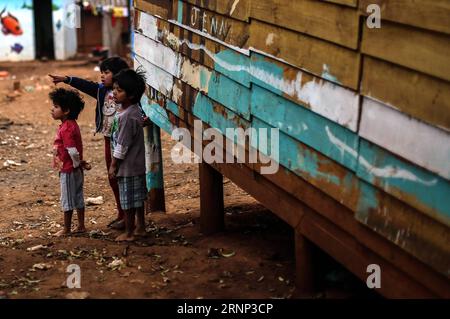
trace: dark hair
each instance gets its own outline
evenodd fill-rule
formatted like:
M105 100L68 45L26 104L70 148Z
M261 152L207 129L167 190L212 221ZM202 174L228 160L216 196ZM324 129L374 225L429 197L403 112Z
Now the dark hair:
M114 75L124 69L128 69L129 67L126 61L123 59L119 57L111 57L102 61L99 66L100 67L100 71L103 72L107 70L111 71Z
M145 73L141 68L136 71L132 69L129 69L121 71L113 77L113 83L117 83L118 86L126 92L127 96L133 104L138 103L145 91L146 86L145 83Z
M59 106L65 112L69 110L68 119L75 120L77 119L79 114L83 109L85 104L83 100L78 91L61 88L58 88L49 93L50 98L54 104Z

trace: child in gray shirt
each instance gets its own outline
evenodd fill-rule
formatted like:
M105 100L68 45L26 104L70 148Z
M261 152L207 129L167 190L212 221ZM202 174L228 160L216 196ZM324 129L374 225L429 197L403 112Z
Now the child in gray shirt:
M145 154L144 137L142 125L142 114L138 104L145 90L145 80L143 75L131 69L120 71L113 79L113 97L116 103L120 103L121 107L116 118L117 122L113 127L112 133L113 151L113 157L109 172L110 177L117 177L119 186L120 204L126 215L125 224L125 232L116 238L116 241L133 241L136 236L145 236L144 202L147 196L147 192L145 170ZM135 215L136 217L136 230L135 227Z

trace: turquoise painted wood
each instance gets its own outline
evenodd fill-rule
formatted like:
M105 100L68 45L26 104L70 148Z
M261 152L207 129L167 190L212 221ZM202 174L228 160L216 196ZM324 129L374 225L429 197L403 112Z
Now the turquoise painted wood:
M174 128L170 122L167 115L167 111L158 104L151 101L144 95L141 101L142 106L144 111L151 121L168 133L171 134Z
M231 110L234 111L247 120L250 120L250 101L251 91L246 87L241 85L237 82L219 74L218 72L213 71L208 86L208 97L216 101L225 106Z
M243 128L244 130L250 127L250 122L242 118L237 114L230 110L222 106L217 104L205 95L201 94L197 94L197 96L193 106L192 107L192 113L206 123L215 128L219 130L224 134L227 128Z
M370 183L378 186L387 192L435 218L450 226L450 182L437 175L408 162L389 152L361 138L357 174L361 178Z
M279 129L287 134L324 154L353 171L356 171L358 144L358 136L349 130L331 121L293 103L275 94L254 84L252 91L251 102L251 114Z

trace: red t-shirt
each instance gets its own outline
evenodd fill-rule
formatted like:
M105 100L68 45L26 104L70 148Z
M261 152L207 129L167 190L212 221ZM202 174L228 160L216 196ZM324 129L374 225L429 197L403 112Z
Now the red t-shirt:
M68 152L67 148L74 147L78 150L80 157L80 162L83 158L83 151L81 135L79 127L75 120L66 120L58 128L54 142L53 150L54 152L54 167L59 169L60 172L69 173L74 170L72 160Z

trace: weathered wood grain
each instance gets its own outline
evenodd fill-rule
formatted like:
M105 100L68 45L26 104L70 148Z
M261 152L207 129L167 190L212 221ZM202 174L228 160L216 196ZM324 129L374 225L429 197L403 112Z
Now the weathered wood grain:
M199 62L199 57L194 58L192 51L201 51L200 57L206 62L206 55L209 59L205 66L215 69L214 73L227 75L220 77L222 83L218 83L214 92L219 94L222 92L229 97L236 90L237 96L241 96L240 91L235 89L235 85L226 78L232 79L243 85L249 86L250 81L262 86L275 93L280 94L305 107L310 109L314 112L350 129L356 132L359 114L359 96L354 92L319 78L312 76L293 67L257 53L252 53L251 58L222 47L223 51L217 52L210 51L206 46L193 43L188 40L178 38L175 34L177 26L171 33L168 25L162 26L157 18L145 18L147 14L141 13L139 21L149 20L154 29L140 27L140 21L138 24L140 31L148 30L145 34L171 47L174 51L190 55L195 62ZM200 65L195 65L191 62L182 62L182 68L188 76L197 78L196 82L200 82L200 78L210 79L211 71ZM189 52L182 50L183 45L190 48ZM227 106L229 105L222 99L217 101ZM193 85L207 94L207 90L200 89L200 85ZM205 86L212 81L204 81ZM236 105L240 107L242 101ZM245 92L249 91L242 88ZM215 96L211 97L216 100Z
M250 4L251 0L184 0L192 5L206 9L210 11L215 12L240 20L244 21L248 21L250 13Z
M398 110L415 118L446 130L450 131L450 83L418 72L376 59L365 56L364 63L361 90L362 94L384 103Z
M404 249L417 256L422 260L429 264L434 265L438 262L441 264L435 266L442 271L442 267L446 265L448 253L446 255L445 250L440 253L438 249L442 249L440 245L441 244L446 242L442 240L437 240L437 247L433 246L435 243L433 241L429 242L428 236L432 235L435 239L447 234L447 232L438 231L434 226L443 227L427 217L420 214L420 212L412 210L397 200L386 196L378 192L367 184L363 184L369 188L369 192L374 192L376 198L380 201L374 209L379 211L381 213L386 212L386 209L393 212L402 212L403 215L407 213L409 214L408 218L404 218L402 226L397 225L396 230L405 229L396 235L397 237L391 239L392 241L400 244ZM298 180L295 182L287 183L285 178L291 175L279 174L273 175L267 175L267 177L272 179L276 182L278 178L281 178L279 184L282 187L293 187L289 192L300 197L307 200L308 205L313 205L313 207L321 207L320 212L329 218L334 222L350 230L352 234L355 234L362 236L360 240L372 242L372 245L376 245L377 240L367 238L366 235L362 235L367 231L362 228L352 226L351 220L350 218L347 222L345 216L350 216L352 214L337 216L339 210L332 208L325 209L325 207L331 203L327 204L326 195L317 194L318 198L317 200L311 200L311 195L316 193L306 192L303 186L301 189L297 187L302 184ZM390 222L382 228L381 225L377 225L381 229L375 229L381 234L387 230L391 224ZM428 232L424 229L417 233L413 232L417 226L421 227L428 226ZM410 220L412 217L416 222L412 228L411 226ZM436 285L435 279L432 287L436 290L439 286L439 284ZM382 253L392 257L385 248ZM428 218L428 224L421 220L421 218ZM395 262L399 261L397 252ZM428 260L431 255L434 259L433 261ZM411 262L407 262L410 268L412 264ZM427 277L428 279L423 281L429 283L427 280L433 278ZM362 233L359 235L358 228ZM371 215L375 213L370 210ZM405 267L402 269L406 269L409 267ZM427 246L427 249L422 249ZM280 176L276 178L273 176ZM361 194L362 196L368 194ZM408 225L406 231L406 225Z
M357 10L349 7L336 5L332 3L327 3L319 1L309 0L286 1L282 0L268 0L264 1L251 1L251 17L263 21L299 32L330 41L352 49L356 49L358 45L359 16Z
M360 10L362 14L367 15L367 7L371 4L376 4L382 9L380 11L382 19L397 22L404 24L426 29L450 34L450 2L447 0L418 0L414 1L408 0L387 0L360 0L359 3Z
M401 25L388 22L384 22L381 28L375 28L371 29L364 25L362 41L362 52L373 57L375 57L431 75L450 82L450 65L449 61L450 51L450 42L447 35Z
M280 27L256 20L252 20L250 27L250 33L249 46L265 53L272 55L285 61L303 70L341 85L354 89L358 89L358 81L360 65L360 55L355 51L303 34L285 29Z
M402 113L380 103L368 98L364 98L362 110L362 115L360 129L360 136L428 170L435 173L448 180L450 179L450 134L444 131L409 117Z
M208 10L204 8L192 5L183 1L182 1L178 7L178 20L176 21L186 27L191 28L213 38L224 42L237 48L246 48L246 44L249 37L248 23ZM180 9L183 12L180 14Z
M150 13L150 14L159 16L165 19L170 19L173 14L173 2L176 0L134 0L134 7L140 10Z
M323 0L321 1L329 2L333 3L340 4L348 6L355 8L358 7L358 0Z

